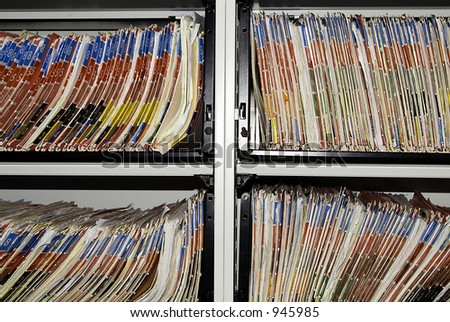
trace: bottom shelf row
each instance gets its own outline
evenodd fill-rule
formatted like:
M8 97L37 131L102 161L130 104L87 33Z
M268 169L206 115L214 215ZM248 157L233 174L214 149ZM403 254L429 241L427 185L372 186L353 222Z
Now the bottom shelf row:
M342 188L286 184L269 185L255 184L238 193L237 208L236 300L247 301L450 301L450 208L436 205L421 194L393 194L369 191L357 192ZM213 301L214 267L214 249L214 195L204 190L185 192L156 192L140 191L135 194L150 200L140 209L118 204L113 191L106 192L112 205L103 209L85 207L89 202L80 201L81 193L72 195L82 207L66 201L56 201L61 194L49 198L49 191L6 191L0 191L0 301ZM90 193L88 200L101 204L101 192ZM442 201L448 201L447 195L440 195Z
M200 191L191 197L176 202L159 205L151 209L140 209L129 206L114 208L96 209L78 206L71 202L59 201L44 205L23 201L0 201L0 301L135 301L187 301L210 300L212 292L212 281L207 281L213 274L200 274L208 269L208 262L202 261L203 255L210 256L211 248L204 244L213 245L210 235L204 232L205 228L211 229L213 195Z
M243 273L241 284L244 289L248 285L248 301L326 301L341 302L356 301L360 302L375 301L448 301L450 297L450 229L449 225L450 208L436 206L417 192L410 200L404 195L375 192L357 192L336 188L289 186L271 186L253 186L250 194L246 193L241 199L242 219L252 221L241 231L240 250L250 244L251 254L241 254L241 269Z

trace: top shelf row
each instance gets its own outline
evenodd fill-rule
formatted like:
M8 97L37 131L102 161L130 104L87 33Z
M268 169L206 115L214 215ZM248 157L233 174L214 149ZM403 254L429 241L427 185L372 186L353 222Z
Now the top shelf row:
M208 163L206 156L211 153L213 132L215 15L213 5L206 3L204 7L198 10L156 11L149 18L144 12L98 11L67 11L60 17L61 11L2 11L0 42L0 72L2 77L0 103L0 162L101 162L118 159L125 162L174 163L199 162ZM89 7L87 2L81 1L74 9ZM105 2L98 2L93 6L97 9L105 7ZM116 8L113 1L108 8ZM178 5L169 1L169 5Z
M6 3L0 4L0 65L0 162L59 162L100 162L117 158L131 163L148 162L213 164L214 160L214 133L215 107L215 10L214 1L116 1L79 1L57 1ZM277 162L308 163L314 161L346 163L450 164L450 27L449 20L430 17L421 20L401 17L366 19L335 14L331 16L307 14L299 16L296 10L311 7L350 7L356 5L353 0L316 4L310 1L261 1L238 1L238 33L236 121L240 164ZM294 10L296 15L269 14L269 8L281 8ZM404 1L377 2L377 6L392 7L404 6ZM448 6L445 2L430 0L425 7L439 8ZM267 16L258 12L267 8Z

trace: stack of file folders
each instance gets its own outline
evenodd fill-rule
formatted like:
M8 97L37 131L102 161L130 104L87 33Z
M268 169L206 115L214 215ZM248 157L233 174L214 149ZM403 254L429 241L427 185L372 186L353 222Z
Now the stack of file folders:
M203 33L199 25L191 17L183 16L180 21L174 21L163 27L152 25L144 29L133 27L112 32L100 33L96 36L72 34L68 36L53 34L42 36L26 33L17 35L0 31L0 150L9 151L155 151L166 152L190 134L200 113L203 83L204 47Z
M290 186L266 187L254 186L252 192L251 207L253 222L253 234L249 294L249 301L450 301L450 295L450 209L436 206L417 193L409 201L405 196L370 192L355 193L342 189Z
M204 222L203 191L191 198L174 204L164 205L148 210L125 208L96 210L76 207L73 203L59 202L47 205L40 205L22 201L14 202L0 201L0 300L5 301L196 301L198 296L203 244Z
M328 14L322 17L309 13L294 19L286 14L280 15L267 15L263 13L253 13L251 18L253 87L259 122L259 140L262 148L281 150L354 151L371 152L450 152L450 23L448 18L432 16L417 18L406 16L395 17L387 16L369 18L357 15L347 17L339 13Z

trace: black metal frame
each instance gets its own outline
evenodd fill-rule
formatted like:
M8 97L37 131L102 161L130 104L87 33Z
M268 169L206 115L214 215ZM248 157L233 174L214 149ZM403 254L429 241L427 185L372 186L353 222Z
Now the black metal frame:
M208 183L210 176L202 176L198 175L182 177L181 181L180 177L168 176L115 176L107 175L103 176L63 175L0 175L0 189L11 190L19 190L23 189L36 190L82 190L86 189L93 190L186 190L200 189L211 190L213 187Z
M251 7L252 1L245 0L238 2L237 45L238 50L237 55L238 59L237 64L237 86L238 90L237 99L236 114L238 117L236 124L237 131L236 135L239 149L244 151L249 150L249 135L250 131L249 121L251 85L250 32L250 25Z
M446 178L423 178L375 177L315 177L293 176L269 176L247 175L238 175L238 196L249 192L255 184L272 186L279 185L294 185L324 187L345 187L350 190L359 191L398 192L398 193L419 191L425 193L450 193L450 179Z
M204 82L202 110L191 134L165 155L155 151L137 152L122 151L118 152L14 152L0 151L0 162L107 162L113 160L127 162L166 163L203 163L207 164L212 163L214 138L214 124L215 108L214 104L215 90L215 6L215 0L204 0L202 2L205 13L204 26L205 33L204 40ZM131 25L140 26L150 22L166 23L176 17L170 16L165 19L99 19L53 20L49 22L48 20L38 19L27 21L15 19L0 20L0 25L3 30L20 30L26 29L52 30L57 29L62 31L105 30L110 30ZM116 8L101 2L92 7L86 3L87 9ZM139 8L149 7L153 9L152 5L159 9L160 5L156 4L148 4ZM22 3L18 5L9 7L22 9L28 8ZM172 3L179 3L179 1L169 1L168 6ZM61 10L67 7L56 7ZM1 8L8 9L0 4ZM51 10L56 8L48 6Z
M450 153L427 153L363 152L309 151L273 151L261 149L255 149L254 143L249 141L250 134L251 96L252 84L250 46L250 18L253 4L252 0L239 1L238 7L237 54L238 59L237 74L237 90L238 88L236 111L238 118L236 122L237 128L236 139L238 143L238 157L241 162L264 162L323 163L387 163L410 164L450 164ZM365 4L356 3L356 0L341 0L335 1L327 0L319 2L312 0L305 0L300 3L295 0L259 0L260 7L276 8L285 7L294 7L299 8L299 3L303 7L349 7L353 6L364 7L410 7L402 0L382 0L375 3ZM421 5L421 7L450 7L444 0L432 0Z
M201 271L202 276L200 281L199 294L199 300L203 302L210 302L214 301L214 217L214 195L211 193L207 193L205 199L205 211L204 234L204 245L202 257Z
M204 82L203 105L203 143L202 147L204 155L211 155L213 152L214 144L214 140L215 98L215 29L216 31L215 24L215 1L207 1L205 11L205 51Z
M240 212L236 215L240 217L240 225L237 229L236 233L239 234L239 249L236 250L236 254L239 258L239 266L237 267L236 282L236 288L234 300L238 302L246 302L249 298L249 286L250 278L249 274L251 267L252 230L251 201L251 193L247 192L243 192L240 196Z

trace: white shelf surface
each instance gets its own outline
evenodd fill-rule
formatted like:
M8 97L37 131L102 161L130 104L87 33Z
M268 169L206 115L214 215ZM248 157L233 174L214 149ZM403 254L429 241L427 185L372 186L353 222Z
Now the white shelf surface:
M414 6L402 8L403 7L326 7L328 8L320 7L300 7L272 8L260 7L258 3L255 3L252 7L253 12L266 11L266 13L272 13L281 14L285 13L291 16L297 17L304 14L313 13L320 16L324 16L328 13L332 13L337 12L342 13L348 16L353 15L359 15L361 14L366 17L380 17L388 15L391 16L399 16L406 15L419 17L433 15L445 17L450 16L450 5L443 7L414 7Z
M393 164L319 164L312 163L308 164L280 163L242 164L237 164L237 174L252 174L260 176L292 176L315 177L357 177L380 178L435 178L450 179L450 165L409 165L405 164L401 165Z
M213 166L201 164L114 164L98 163L0 163L0 175L56 176L176 176L185 177L197 175L213 175Z
M9 10L2 10L0 13L0 19L11 19L12 16L17 20L23 20L44 19L42 20L67 19L75 20L80 19L94 19L98 20L107 19L164 19L170 16L179 17L183 15L189 15L193 16L196 14L203 16L204 12L197 10L128 10L124 9L118 10L110 10L103 9L99 10L68 10L64 11L58 10L23 10L19 11Z

